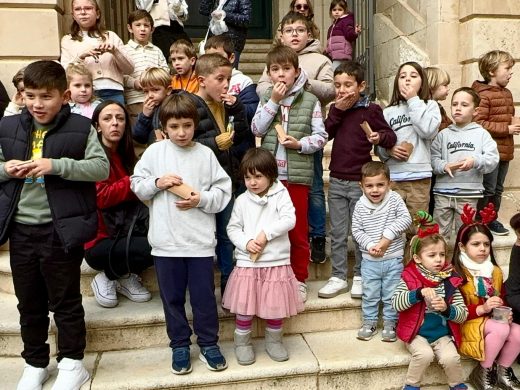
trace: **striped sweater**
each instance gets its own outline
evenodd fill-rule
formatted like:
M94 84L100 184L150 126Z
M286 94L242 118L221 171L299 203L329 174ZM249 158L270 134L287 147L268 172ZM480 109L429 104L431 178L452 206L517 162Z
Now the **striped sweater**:
M398 193L390 190L385 197L382 202L373 205L364 194L356 204L352 219L352 234L359 246L364 258L371 260L385 260L403 256L405 242L402 236L404 232L408 229L411 223L411 217L404 202ZM392 241L384 255L381 257L372 257L368 252L369 249L377 244L383 236Z

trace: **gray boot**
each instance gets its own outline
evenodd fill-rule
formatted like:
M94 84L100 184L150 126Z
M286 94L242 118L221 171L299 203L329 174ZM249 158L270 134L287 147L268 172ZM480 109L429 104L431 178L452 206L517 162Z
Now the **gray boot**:
M476 390L500 390L496 385L496 371L494 367L484 368L478 363L471 373L469 379L471 383L475 386Z
M501 389L508 390L520 390L520 381L516 377L511 367L504 367L497 364L497 384Z
M255 363L255 355L253 347L251 343L251 331L246 334L240 334L235 331L234 334L235 354L238 362L241 365L249 365Z
M287 351L282 343L282 331L272 331L266 328L265 333L265 342L266 350L268 354L272 360L280 362L288 360L289 356Z

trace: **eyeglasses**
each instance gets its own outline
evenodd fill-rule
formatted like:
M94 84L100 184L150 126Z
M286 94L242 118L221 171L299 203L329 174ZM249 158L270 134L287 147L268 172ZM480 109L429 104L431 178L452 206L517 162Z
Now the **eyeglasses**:
M296 28L286 28L282 30L282 33L285 35L292 35L295 33L297 33L297 35L305 35L303 34L307 33L307 29L304 27L300 27Z
M95 7L93 6L86 6L82 7L74 7L73 10L74 13L89 13L94 11Z
M308 4L296 4L295 7L298 10L308 10L309 8Z

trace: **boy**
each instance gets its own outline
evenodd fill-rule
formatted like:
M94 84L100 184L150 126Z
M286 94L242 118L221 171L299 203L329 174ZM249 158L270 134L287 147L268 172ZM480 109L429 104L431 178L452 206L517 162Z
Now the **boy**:
M134 71L129 75L124 75L125 99L133 128L137 119L138 114L142 112L145 96L140 83L140 77L145 70L151 67L159 67L169 71L168 64L161 50L150 42L151 36L154 30L154 24L152 16L145 10L138 9L129 13L127 28L132 37L125 46L128 54L134 63Z
M213 258L215 251L215 213L222 211L231 197L231 181L211 151L203 145L192 141L198 119L197 109L192 99L186 94L176 94L167 98L162 107L160 115L161 124L169 139L154 143L147 149L138 163L131 178L131 188L142 201L149 201L150 217L149 237L166 318L167 330L172 350L172 373L177 374L186 374L192 371L190 359L190 337L192 332L186 319L185 306L186 287L188 288L194 317L194 328L200 350L199 358L207 365L208 369L216 371L223 370L228 366L217 345L219 325L214 291ZM186 198L182 198L168 191L182 184L191 186L191 194Z
M476 209L477 200L481 198L484 190L482 183L483 175L492 172L500 161L496 143L488 132L478 124L473 121L479 110L480 98L474 90L468 87L463 87L458 89L453 93L451 105L453 124L438 134L431 144L431 157L433 172L436 176L436 183L433 189L435 203L434 210L434 219L438 222L441 233L448 241L451 235L453 222L455 222L455 233L462 225L461 216L465 203Z
M484 175L483 183L484 189L484 197L478 200L478 210L484 208L489 202L493 203L497 214L500 208L501 200L505 178L509 167L509 161L514 158L514 142L513 135L520 134L520 124L513 124L512 120L515 110L511 92L506 88L512 75L512 68L516 62L509 53L495 49L483 55L479 60L479 70L485 81L474 80L472 87L478 94L481 100L475 121L487 130L497 143L500 157L497 167L491 172ZM488 225L493 234L500 235L506 235L510 232L496 219Z
M17 91L5 109L4 116L9 116L13 115L20 114L22 109L25 105L23 96L24 88L23 78L24 76L25 67L17 72L13 77L12 82Z
M334 139L329 169L330 175L328 199L330 222L332 275L326 285L319 290L318 296L322 298L331 298L348 291L347 274L347 238L354 208L362 193L358 183L361 179L361 169L362 165L372 160L371 153L373 145L388 145L392 147L396 141L396 135L389 127L384 118L381 108L376 104L370 103L369 98L361 95L366 87L363 67L355 61L346 61L335 70L334 77L336 96L336 101L331 107L325 125L330 140ZM362 294L361 261L361 254L358 244L354 241L356 262L354 268L354 276L350 294L354 298L361 298ZM361 128L360 123L367 121L373 132L369 135Z
M302 14L290 12L281 20L281 29L282 33L281 40L282 45L287 46L295 50L298 55L300 68L307 74L308 86L308 91L315 95L320 101L322 109L322 116L325 116L325 107L334 97L334 86L332 65L330 60L322 54L321 44L318 39L312 39L311 34L313 23ZM311 242L311 260L316 263L322 263L326 261L325 245L326 239L326 218L325 197L323 189L323 152L321 148L314 156L314 176L309 198L309 222ZM258 82L257 92L261 99L268 88L272 85L266 69Z
M304 89L307 82L306 73L299 68L299 57L294 50L286 46L277 46L267 54L267 69L273 85L262 98L252 122L251 129L256 136L262 137L262 146L275 155L278 165L279 178L287 187L296 211L296 227L288 233L291 244L291 265L299 284L301 296L305 302L307 296L307 286L305 282L308 276L309 253L308 230L308 199L314 176L314 159L310 155L322 149L327 141L327 134L324 128L320 103L317 97Z
M10 241L10 262L20 316L21 334L24 345L22 356L26 362L23 374L18 384L18 389L39 389L48 378L49 346L46 342L48 336L49 310L54 312L54 319L58 332L58 374L53 390L78 389L90 378L82 363L86 341L86 332L80 287L80 266L83 259L83 244L95 237L97 228L96 181L106 180L109 173L109 163L89 119L70 112L66 74L60 64L52 61L37 61L27 66L24 74L25 100L26 107L21 114L4 118L0 124L0 190L3 200L0 204L0 242Z
M136 124L133 129L133 137L136 142L143 144L150 144L156 140L157 134L153 131L162 128L159 119L160 105L171 92L171 88L170 83L171 79L169 74L165 69L156 67L145 70L140 77L140 84L145 96L142 112L138 115Z
M361 169L362 178L360 184L364 194L356 204L352 218L352 233L362 252L361 270L363 277L363 293L362 302L363 324L358 333L357 338L361 340L370 340L377 332L379 305L383 303L383 316L384 326L382 334L382 341L391 342L396 342L396 331L397 313L392 306L392 296L399 282L403 269L404 241L403 234L411 224L411 217L404 202L398 193L390 190L390 173L388 168L383 162L371 161L363 165Z
M172 89L178 89L193 93L197 93L199 86L198 80L194 70L197 59L195 48L192 43L181 38L173 43L170 48L170 58L172 65L176 72L176 74L172 77L171 84Z
M199 84L199 89L196 95L189 95L195 100L199 116L199 122L196 128L194 140L209 147L215 154L219 162L231 179L233 184L233 191L238 188L238 170L241 156L237 149L245 142L249 129L244 107L239 98L228 93L232 67L231 63L220 55L216 54L204 54L197 62L195 68ZM229 276L233 268L233 253L234 247L227 235L226 229L230 218L234 202L233 196L227 207L216 215L217 230L217 260L221 274L221 295L223 295Z

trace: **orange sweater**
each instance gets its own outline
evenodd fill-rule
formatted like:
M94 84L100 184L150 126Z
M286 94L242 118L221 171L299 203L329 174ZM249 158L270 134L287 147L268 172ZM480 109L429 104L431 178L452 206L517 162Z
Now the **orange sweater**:
M172 81L171 83L172 89L181 89L191 93L197 93L199 88L199 83L196 75L192 72L188 77L183 77L177 74L172 77Z

